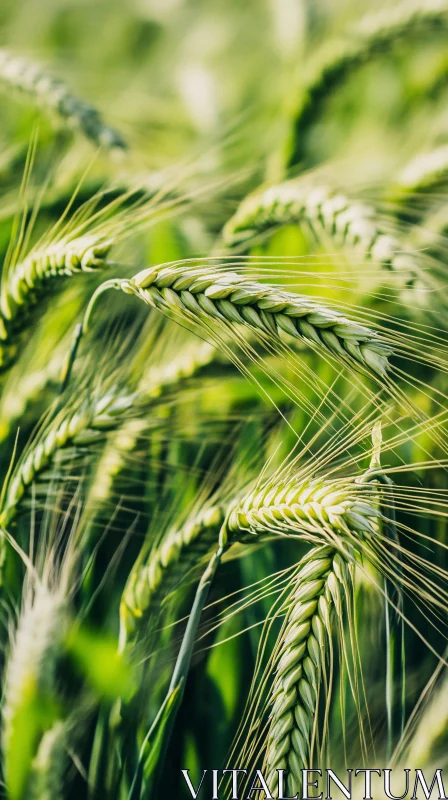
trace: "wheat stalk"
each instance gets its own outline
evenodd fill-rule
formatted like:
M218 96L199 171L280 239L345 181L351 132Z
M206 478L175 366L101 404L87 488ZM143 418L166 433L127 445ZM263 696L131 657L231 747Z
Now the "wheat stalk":
M181 267L147 268L129 281L114 281L115 287L141 298L146 304L174 315L180 315L199 325L209 321L220 321L232 325L239 324L279 340L285 333L316 347L331 357L381 378L385 377L388 367L388 356L392 352L391 347L372 330L307 297L249 280L235 273L220 272L215 269L186 269Z
M44 108L54 112L70 126L76 128L96 144L109 149L126 149L126 144L119 133L105 124L98 110L75 96L65 85L62 81L48 74L40 65L2 49L0 53L0 83L6 88L17 90L26 95Z
M339 584L343 585L345 592L348 585L348 567L341 555L326 547L316 547L300 563L298 571L294 578L294 587L283 608L286 615L275 651L276 671L269 699L270 706L265 760L269 785L273 790L278 782L278 769L286 770L291 788L300 784L301 770L311 766L309 760L315 735L314 729L328 642L332 634L332 620L335 606L340 611L342 604Z
M225 509L222 505L210 504L188 520L183 526L171 528L159 544L151 550L148 558L140 557L132 569L122 596L120 607L120 648L122 649L135 633L147 620L151 612L156 611L161 599L168 594L170 588L192 568L198 567L203 558L218 541L218 535L225 518Z
M326 187L311 187L299 182L290 181L267 189L246 198L224 228L224 239L230 245L247 240L254 234L280 225L295 224L307 224L318 234L320 229L333 238L339 245L352 247L362 257L377 262L383 267L402 274L408 284L414 281L418 271L418 265L413 254L405 251L403 244L394 236L385 230L376 216L375 209L365 203L354 202L344 195Z
M399 41L415 35L421 35L448 24L448 7L445 0L428 0L423 4L403 2L394 8L390 8L365 18L351 37L341 41L336 41L326 45L318 55L302 90L300 100L294 116L294 143L289 161L290 165L298 163L303 155L303 147L304 131L312 124L319 114L322 103L356 70L391 48Z
M21 751L24 719L37 727L30 733L36 741L39 737L41 723L36 704L53 702L54 698L57 661L61 651L63 637L66 630L66 609L63 594L49 590L44 585L38 584L32 593L27 595L11 647L6 670L2 716L3 720L3 746L5 777L12 798L22 796L23 782L26 778L26 771L20 762L25 756Z

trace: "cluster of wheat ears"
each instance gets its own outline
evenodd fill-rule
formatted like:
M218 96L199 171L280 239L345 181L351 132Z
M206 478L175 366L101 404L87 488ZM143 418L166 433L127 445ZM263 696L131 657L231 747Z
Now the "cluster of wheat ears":
M278 177L247 193L247 177L194 181L194 168L179 168L182 178L143 178L138 149L103 121L102 115L38 65L6 50L0 52L0 83L7 102L37 105L76 138L86 136L115 177L100 187L88 181L92 164L65 199L50 186L35 189L34 173L39 162L39 136L30 131L19 198L4 215L11 220L9 243L4 248L0 293L0 582L2 621L1 795L10 799L127 798L169 797L182 790L180 767L189 768L194 786L206 767L261 768L272 791L283 768L291 793L300 792L302 769L318 766L444 766L448 725L445 678L448 593L446 583L448 464L446 251L448 154L446 130L368 193L334 171L307 164L313 136L332 101L356 75L399 54L405 65L423 43L448 36L448 3L430 0L385 9L312 55L297 91ZM182 245L175 261L153 263L146 246L155 230L167 236L180 219L199 225L202 215L208 246ZM439 74L427 97L445 89ZM232 797L231 785L223 779L220 797Z

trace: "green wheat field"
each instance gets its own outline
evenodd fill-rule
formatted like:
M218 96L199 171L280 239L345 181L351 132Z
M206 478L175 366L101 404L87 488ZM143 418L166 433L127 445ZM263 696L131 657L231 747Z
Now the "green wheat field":
M283 770L285 797L306 794L303 769L331 769L347 784L347 767L392 769L395 796L405 796L404 769L410 769L409 799L418 768L430 783L437 770L448 769L448 405L448 0L79 0L3 0L0 10L0 672L0 797L10 800L228 800L235 796L227 768L241 768L237 798L277 797L278 770ZM374 799L386 797L382 780L373 777ZM251 777L258 769L265 784L257 792ZM353 783L353 799L365 796L363 783ZM440 772L430 797L442 797Z

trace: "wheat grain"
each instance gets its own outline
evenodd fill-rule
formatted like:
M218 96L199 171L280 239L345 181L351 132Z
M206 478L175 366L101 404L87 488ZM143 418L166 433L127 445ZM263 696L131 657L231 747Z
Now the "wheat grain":
M344 363L383 378L386 374L391 347L372 330L307 297L283 291L277 288L246 279L237 273L220 272L213 269L189 269L175 267L145 269L129 281L117 281L117 287L128 293L136 295L149 305L174 315L180 315L198 324L208 320L242 325L270 337L281 338L285 333L307 343Z
M66 629L66 606L61 593L51 591L39 583L32 592L27 595L11 647L6 670L3 709L3 747L5 775L11 798L20 797L26 778L26 758L32 758L32 753L22 752L23 723L36 726L30 731L31 749L35 744L40 732L42 710L38 713L45 705L50 708L55 698L56 667Z
M375 209L367 204L354 202L344 195L326 187L312 187L300 182L290 181L267 189L246 198L224 229L224 239L230 245L248 240L253 234L280 225L297 224L308 225L318 236L322 232L332 237L339 246L347 246L363 258L379 263L383 268L390 269L402 275L406 284L412 283L420 270L414 255L394 236L387 231L376 217Z
M418 35L423 36L434 29L445 28L448 24L448 7L445 0L427 0L426 4L405 2L365 18L351 36L345 40L332 42L325 46L318 55L302 90L299 103L294 115L294 136L289 165L297 164L304 155L304 133L318 116L323 102L349 77L359 68L390 49L399 41Z
M269 786L273 789L279 783L277 770L282 769L286 771L291 789L300 785L302 775L301 770L310 767L311 747L328 641L332 634L332 620L335 604L340 611L342 603L339 583L346 588L348 584L348 568L343 558L329 548L314 548L300 563L299 569L294 579L294 587L285 604L285 619L276 649L276 671L269 699L270 708L265 760Z
M120 134L105 124L98 110L72 94L62 81L50 75L40 66L22 57L18 57L3 48L0 52L0 82L4 87L19 91L50 111L54 112L70 126L79 129L84 135L95 143L109 149L125 149L126 145Z

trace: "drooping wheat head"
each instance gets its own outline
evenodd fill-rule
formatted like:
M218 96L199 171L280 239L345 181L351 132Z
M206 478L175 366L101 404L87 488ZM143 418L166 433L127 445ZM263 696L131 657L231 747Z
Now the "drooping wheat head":
M127 147L125 141L119 133L105 124L100 113L97 109L75 96L60 79L54 77L44 70L40 65L2 49L0 53L0 85L11 90L17 90L49 111L55 113L69 126L79 129L83 134L97 145L111 150L116 149L123 150Z
M141 298L146 304L202 327L215 322L222 322L230 332L235 325L241 325L271 338L280 339L285 335L302 341L329 357L375 376L385 377L388 367L388 357L393 349L371 329L347 318L311 298L283 291L278 288L247 280L237 273L221 272L215 269L188 269L180 267L163 267L144 270L129 281L117 281L117 288Z

